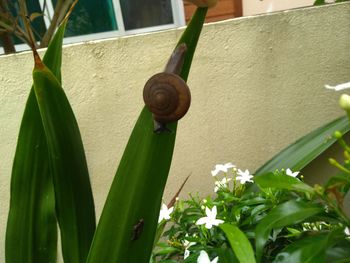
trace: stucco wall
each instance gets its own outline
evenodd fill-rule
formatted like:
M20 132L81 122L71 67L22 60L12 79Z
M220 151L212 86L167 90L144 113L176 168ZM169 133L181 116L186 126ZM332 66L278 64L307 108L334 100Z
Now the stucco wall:
M312 6L315 1L316 0L242 0L243 8L243 15L248 16L246 15L251 15L277 11L295 8L310 6Z
M349 81L350 72L350 3L345 3L232 20L205 25L188 82L192 90L193 101L189 113L179 123L178 134L172 167L164 199L168 201L188 174L192 174L181 196L186 196L188 192L199 191L202 195L212 193L213 185L210 171L216 163L232 161L241 168L253 171L281 149L304 134L342 114L337 105L339 93L323 89L325 83L333 84ZM143 85L150 76L162 70L183 29L178 29L164 32L108 40L65 47L63 61L63 84L77 117L85 145L96 203L96 210L99 215L130 132L143 105L142 96ZM0 201L0 255L3 255L5 230L9 199L10 173L20 121L31 84L32 56L28 53L0 57L0 146Z

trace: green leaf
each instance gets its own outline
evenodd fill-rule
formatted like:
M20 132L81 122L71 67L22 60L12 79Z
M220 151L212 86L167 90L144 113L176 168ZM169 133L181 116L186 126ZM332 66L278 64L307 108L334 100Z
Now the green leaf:
M272 173L268 173L260 176L254 177L254 181L259 187L264 188L273 188L291 190L299 191L307 193L313 193L314 189L297 178L278 173L276 174Z
M350 130L350 125L346 116L344 116L333 121L315 130L303 137L298 140L284 149L276 155L256 171L254 175L261 175L266 173L275 171L276 169L289 168L294 171L300 170L310 163L313 160L332 145L336 140L332 135L335 131L339 131L344 134Z
M316 0L313 5L315 6L327 4L325 1L326 0ZM348 0L336 0L335 3L346 2L350 0Z
M159 249L153 254L158 255L168 255L179 251L178 249L170 246L167 246L167 247L160 249Z
M313 6L321 5L325 4L325 0L316 0L313 5L315 5Z
M321 262L325 262L326 247L328 242L328 235L323 234L323 235L312 236L308 238L305 238L298 242L293 243L288 247L276 256L274 263L286 263L301 262L316 263Z
M254 251L248 239L245 235L237 226L229 224L222 224L218 226L224 231L224 232L236 256L241 263L255 263Z
M255 231L256 237L256 255L258 262L260 262L262 255L264 247L269 237L270 233L272 229L280 228L291 225L301 222L306 219L319 213L324 209L318 205L310 204L300 201L291 200L285 203L279 205L270 211L260 222L257 226Z
M184 43L187 45L187 49L184 61L180 75L183 80L187 81L187 80L190 70L193 58L197 44L202 28L207 11L207 8L197 8L197 9L186 29L185 31L178 42L178 45L182 43Z
M343 233L338 229L332 232L316 234L312 236L307 236L307 237L292 243L276 256L274 263L284 263L305 262L309 263L328 262L335 262L333 261L326 261L326 254L327 250L333 248L334 244L345 238Z
M105 204L94 238L87 262L131 262L148 262L151 254L156 231L161 200L169 171L175 142L177 123L168 124L168 128L173 132L154 133L153 120L151 113L144 107L137 121L130 137L117 171ZM183 69L180 76L186 80L188 75L193 55L204 20L207 9L199 7L179 42L187 45Z
M215 254L209 258L213 258L212 259L217 256L218 256L219 259L218 262L223 263L238 263L239 261L233 251L232 248L222 246L224 247L221 247L213 249L214 252L215 250ZM192 260L186 261L191 257L191 253L190 255L184 262L198 263L197 262L199 252L196 256L196 254L193 254L194 258L193 256ZM208 254L210 255L210 253L208 250Z
M79 129L72 110L68 101L60 84L48 68L42 65L37 65L33 72L34 88L43 124L49 152L50 167L52 172L56 199L56 203L57 217L61 233L63 257L66 262L85 262L88 253L95 229L95 217L94 206L85 155Z
M66 262L85 262L91 243L95 229L95 214L92 194L87 165L79 128L67 98L59 82L50 70L42 64L39 63L36 56L36 66L33 72L34 88L36 98L39 106L40 114L44 129L48 147L50 167L52 174L56 200L56 213L61 235L63 257Z
M10 208L7 223L5 248L6 262L55 262L57 251L57 226L55 212L55 202L52 178L49 169L48 151L40 114L35 95L32 87L26 104L20 128L12 170L11 181ZM65 28L64 23L57 31L46 52L43 61L54 73L56 77L60 80L61 72L61 54L62 44Z
M331 247L329 247L326 252L326 262L339 263L350 263L350 242L346 240L344 240Z

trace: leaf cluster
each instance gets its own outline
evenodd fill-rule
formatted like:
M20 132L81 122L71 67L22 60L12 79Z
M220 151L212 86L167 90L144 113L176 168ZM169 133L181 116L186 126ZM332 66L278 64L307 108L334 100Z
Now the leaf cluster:
M337 180L334 176L322 187L317 185L313 187L309 186L300 179L289 176L281 169L254 178L255 191L251 186L241 185L229 186L221 188L214 197L209 196L203 200L197 195L192 195L186 200L177 200L168 227L153 252L153 262L196 262L201 250L205 250L212 258L219 256L219 262L317 262L344 262L350 258L350 238L344 231L350 226L350 219L343 213L341 199L331 198L329 192L335 184L340 189L349 189L349 182L345 180ZM204 207L212 207L216 206L218 211L217 218L226 221L221 225L210 229L194 224L198 219L204 215ZM184 260L184 254L186 249L190 251L190 255ZM195 242L189 247L185 245L189 242Z

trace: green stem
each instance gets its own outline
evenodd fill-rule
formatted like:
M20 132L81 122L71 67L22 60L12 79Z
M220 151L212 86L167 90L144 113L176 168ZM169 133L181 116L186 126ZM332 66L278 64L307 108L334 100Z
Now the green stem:
M60 15L63 9L62 7L63 5L63 0L58 0L54 10L54 14L50 23L50 25L43 37L40 44L40 47L46 47L50 41L55 30L59 22L58 21Z
M348 174L350 174L350 170L349 170L342 165L334 159L333 158L329 158L329 163L337 168L342 171Z
M340 131L336 131L334 134L334 136L338 141L339 145L347 152L350 152L350 148L347 144L343 138L343 136L341 132Z

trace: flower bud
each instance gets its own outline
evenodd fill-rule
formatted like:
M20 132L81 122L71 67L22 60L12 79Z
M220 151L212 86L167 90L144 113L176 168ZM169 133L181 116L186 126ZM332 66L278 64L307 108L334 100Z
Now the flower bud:
M218 0L187 0L187 1L192 3L196 5L198 7L212 7L216 5Z
M346 111L350 111L350 96L346 94L342 94L340 98L339 103L340 107Z
M336 165L337 163L337 161L335 159L331 158L328 159L328 160L331 165Z
M341 139L342 137L342 133L339 131L335 131L334 134L333 134L336 139Z

